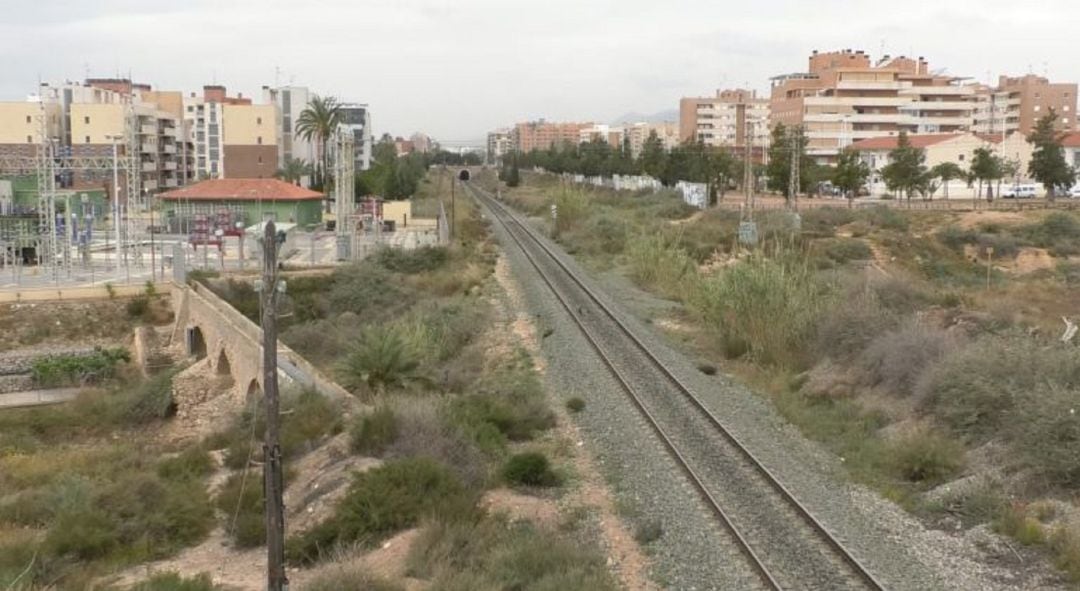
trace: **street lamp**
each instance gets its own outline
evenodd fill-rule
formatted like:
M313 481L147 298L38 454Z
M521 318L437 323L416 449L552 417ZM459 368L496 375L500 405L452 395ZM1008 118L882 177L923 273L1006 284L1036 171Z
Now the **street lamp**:
M218 240L219 252L219 259L221 270L224 274L225 269L224 260L224 232L221 228L217 228L214 233Z

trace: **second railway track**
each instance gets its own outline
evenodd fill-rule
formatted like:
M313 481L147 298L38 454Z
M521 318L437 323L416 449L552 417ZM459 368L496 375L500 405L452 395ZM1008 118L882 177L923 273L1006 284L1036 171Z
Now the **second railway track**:
M872 573L758 460L620 318L618 314L573 272L531 227L482 189L466 184L470 192L487 207L555 295L681 469L760 580L764 589L885 589Z

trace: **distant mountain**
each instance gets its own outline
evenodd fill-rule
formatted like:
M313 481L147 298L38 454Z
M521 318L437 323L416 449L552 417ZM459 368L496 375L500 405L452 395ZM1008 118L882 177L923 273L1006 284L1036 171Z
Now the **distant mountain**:
M611 123L616 125L627 123L646 122L655 123L668 121L677 122L679 118L679 111L676 109L669 109L650 114L645 114L634 112L627 113L621 116Z

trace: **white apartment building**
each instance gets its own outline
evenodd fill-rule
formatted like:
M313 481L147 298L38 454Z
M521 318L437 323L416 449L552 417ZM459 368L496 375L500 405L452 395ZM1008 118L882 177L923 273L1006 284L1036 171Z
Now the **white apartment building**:
M352 132L354 136L355 164L355 170L359 172L370 168L374 141L371 126L371 117L369 105L360 103L343 103L341 107L342 119L341 127Z
M500 128L487 134L486 163L490 165L499 165L504 157L514 150L514 139L511 129L507 128Z
M223 125L223 104L215 101L207 101L204 97L192 96L184 97L184 119L189 128L194 149L194 172L197 179L219 178L223 172L223 160L224 146L222 129Z
M735 148L744 146L747 132L751 131L755 144L768 133L770 110L769 100L758 98L755 91L741 89L717 91L714 97L687 97L680 100L679 138L681 142L701 142L710 147L726 147Z
M656 123L644 122L637 122L623 126L623 132L630 146L631 153L634 158L638 158L641 154L645 142L650 135L655 132L665 150L670 150L680 144L679 128L675 122L660 122Z
M306 109L313 95L306 86L286 86L275 88L263 86L263 102L277 105L279 114L278 129L278 134L281 139L278 167L283 167L286 161L292 159L299 159L313 165L318 159L318 153L314 139L306 140L298 135L295 131L295 123L300 116L300 113Z

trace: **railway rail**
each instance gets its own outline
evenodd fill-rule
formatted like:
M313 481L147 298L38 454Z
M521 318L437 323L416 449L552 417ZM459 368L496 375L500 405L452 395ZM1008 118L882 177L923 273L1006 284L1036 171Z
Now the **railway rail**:
M468 191L488 209L556 297L703 500L766 589L885 589L884 585L839 540L723 423L679 377L651 350L603 299L576 274L529 224L482 189L465 182Z

